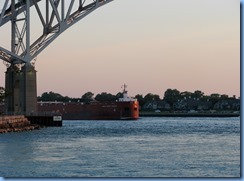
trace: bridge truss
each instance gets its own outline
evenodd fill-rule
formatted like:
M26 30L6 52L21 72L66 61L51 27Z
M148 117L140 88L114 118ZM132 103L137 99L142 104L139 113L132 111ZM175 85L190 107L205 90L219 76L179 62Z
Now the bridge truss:
M112 1L113 0L5 0L1 11L0 18L0 27L4 25L9 22L11 23L11 50L8 50L0 46L0 58L9 64L18 64L29 63L62 33L67 29L92 12L96 9ZM35 11L38 16L39 20L34 19L41 22L42 30L43 33L35 40L31 40L31 35L32 29L30 21L31 17L31 9Z
M96 9L114 0L2 0L0 3L0 23L0 28L4 26L5 24L10 23L11 41L10 48L4 48L0 46L0 57L7 66L7 70L5 74L5 89L9 94L5 101L7 115L13 113L28 114L37 112L37 104L36 71L34 65L35 58L63 32ZM37 21L40 25L41 33L39 34L35 32ZM34 12L37 18L33 19L32 13ZM32 33L38 34L33 37Z

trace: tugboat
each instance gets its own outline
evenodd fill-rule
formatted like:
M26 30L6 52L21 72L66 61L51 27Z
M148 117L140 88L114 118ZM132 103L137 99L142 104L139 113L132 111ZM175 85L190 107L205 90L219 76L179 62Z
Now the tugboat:
M96 101L86 104L78 102L68 102L70 103L62 102L38 102L38 111L44 113L52 112L59 113L62 115L63 120L137 120L139 117L139 102L134 98L129 97L127 94L127 89L126 91L127 86L125 84L122 86L123 90L123 97L118 100L119 101L109 102L98 102Z

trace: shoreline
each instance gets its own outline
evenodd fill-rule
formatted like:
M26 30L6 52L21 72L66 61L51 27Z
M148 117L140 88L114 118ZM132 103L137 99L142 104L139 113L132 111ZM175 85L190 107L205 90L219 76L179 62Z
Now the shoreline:
M240 113L163 113L147 112L143 112L139 113L139 116L142 117L240 117Z

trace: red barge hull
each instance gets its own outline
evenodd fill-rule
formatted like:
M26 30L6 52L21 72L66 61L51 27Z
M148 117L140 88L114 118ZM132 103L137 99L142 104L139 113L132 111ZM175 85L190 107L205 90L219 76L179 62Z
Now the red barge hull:
M39 102L38 105L38 112L50 114L48 113L58 113L62 115L63 120L135 120L139 118L139 105L138 101L131 101L129 102L94 102L87 104L79 103L75 103L69 102L71 103L57 102Z

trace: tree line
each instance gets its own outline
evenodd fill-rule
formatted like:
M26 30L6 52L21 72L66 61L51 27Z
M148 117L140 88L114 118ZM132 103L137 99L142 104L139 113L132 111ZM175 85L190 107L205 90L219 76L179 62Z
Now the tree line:
M61 94L50 91L51 92L45 92L40 96L38 96L37 100L39 101L43 101L43 102L47 101L51 101L68 102L79 102L88 103L95 100L95 101L106 102L116 101L117 100L123 96L124 95L120 92L115 95L114 95L110 93L103 92L95 96L94 93L93 93L89 91L84 94L79 98L73 98L66 96L62 96Z
M186 91L182 92L176 89L168 89L164 92L162 100L158 94L149 93L144 96L140 94L135 95L135 97L139 102L140 106L143 107L145 103L152 101L165 101L172 107L178 101L184 99L189 99L203 101L208 101L212 103L213 105L219 101L222 100L234 100L238 99L234 96L230 97L228 95L215 93L208 95L204 95L204 92L197 90L193 92ZM93 93L89 91L84 94L79 98L72 98L67 96L63 96L58 93L55 93L51 91L52 92L45 92L40 96L38 97L38 101L52 101L73 102L79 102L88 103L92 101L101 101L99 102L108 101L115 101L123 97L123 93L122 92L118 92L118 93L114 95L110 93L104 92L101 93L96 95Z
M177 101L187 99L212 102L210 103L213 105L216 103L221 100L236 100L238 99L234 96L230 97L228 95L224 94L220 94L216 93L208 95L205 95L203 91L197 90L193 92L186 91L182 92L176 89L168 89L164 92L162 100L158 94L149 93L144 96L140 94L135 95L135 97L139 102L140 106L143 107L147 102L154 101L165 101L172 107ZM37 97L37 100L45 102L46 101L50 101L71 102L79 102L88 103L92 101L106 102L109 101L115 101L123 97L123 93L122 92L118 92L118 93L114 95L110 93L104 92L101 93L96 95L93 93L89 91L84 94L80 97L78 98L74 98L66 96L61 95L61 94L50 91L51 92L44 92L42 95ZM7 96L3 87L0 87L0 101L2 102L6 96Z
M182 100L186 101L189 100L201 103L204 102L210 102L212 106L213 105L215 104L219 101L228 100L237 100L236 97L237 96L229 97L228 95L224 94L220 95L222 94L215 93L208 95L204 95L204 92L197 90L193 92L186 91L180 92L179 90L175 89L168 89L164 92L163 99L160 99L159 95L149 93L145 96L139 94L135 96L139 102L142 107L147 103L151 101L151 102L164 101L170 105L171 109L174 109L174 105L178 103L178 102L182 102Z

